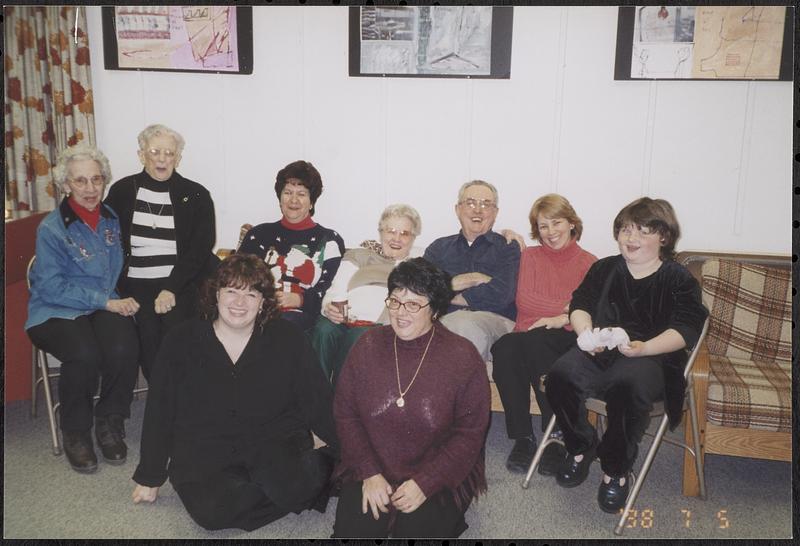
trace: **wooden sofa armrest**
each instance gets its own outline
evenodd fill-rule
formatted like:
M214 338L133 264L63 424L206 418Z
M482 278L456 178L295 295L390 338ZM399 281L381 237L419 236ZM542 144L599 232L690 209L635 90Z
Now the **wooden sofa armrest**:
M216 255L221 259L223 259L232 254L234 251L240 247L247 232L252 229L253 225L248 223L244 223L240 228L240 230L237 244L235 249L225 248L220 248L216 251Z
M706 405L708 393L708 380L710 363L707 343L704 341L701 345L691 373L692 389L697 414L700 443L700 452L697 456L704 460L705 451ZM693 457L688 451L684 449L683 478L683 496L700 496L699 482ZM692 423L687 414L685 418L684 431L684 442L688 445L692 445Z

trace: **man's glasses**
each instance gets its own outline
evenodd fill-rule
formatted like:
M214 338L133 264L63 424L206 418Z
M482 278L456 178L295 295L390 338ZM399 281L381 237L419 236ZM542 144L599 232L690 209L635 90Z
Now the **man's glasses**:
M102 187L105 183L105 177L102 175L96 175L87 179L86 177L81 177L71 178L67 180L76 187L82 189L86 188L90 183L95 187Z
M492 201L487 199L479 200L470 198L458 203L468 207L473 210L481 209L482 210L490 210L496 207L496 204Z
M163 150L155 148L151 148L146 150L147 154L152 157L155 158L159 157L162 153L169 159L176 157L176 152L172 150L168 149Z
M391 310L398 310L401 306L405 308L409 313L417 313L421 309L430 305L430 303L423 305L413 301L402 302L394 297L388 297L385 301L386 306Z

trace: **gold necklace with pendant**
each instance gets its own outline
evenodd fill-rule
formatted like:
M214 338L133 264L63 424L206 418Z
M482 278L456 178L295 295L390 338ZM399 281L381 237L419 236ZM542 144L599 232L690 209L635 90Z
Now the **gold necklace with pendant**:
M404 407L405 403L404 397L413 384L420 370L428 351L435 333L435 325L432 329L432 332L421 359L419 364L410 382L404 391L403 388L402 390L400 381L398 355L397 350L397 336L395 333L394 342L394 353L396 369L398 390L400 394L395 403L400 408Z

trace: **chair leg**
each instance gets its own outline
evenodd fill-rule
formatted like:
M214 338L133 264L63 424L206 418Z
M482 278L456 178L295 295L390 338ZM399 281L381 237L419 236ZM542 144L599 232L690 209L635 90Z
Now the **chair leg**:
M668 423L668 418L665 413L662 418L656 434L646 456L638 477L635 481L626 501L625 505L620 518L614 530L614 535L621 535L623 531L624 525L630 511L637 498L642 485L651 466L666 430Z
M555 427L556 421L555 416L552 416L543 435L543 440L538 446L525 478L522 484L522 489L527 489L534 472L538 466L544 450L549 443L554 442L564 443L549 437Z
M43 380L42 382L44 390L45 400L49 422L54 455L58 456L62 453L60 445L56 415L56 408L53 403L50 385L49 368L46 355L42 350L39 356L39 368Z
M39 349L34 345L32 345L32 360L31 383L31 410L30 408L31 417L34 418L37 416L37 393L39 378L38 380L39 358Z
M701 499L706 500L706 487L704 477L704 451L700 440L698 416L693 390L689 388L688 397L688 404L692 430L692 436L694 452L695 471L696 471L699 484L699 495Z

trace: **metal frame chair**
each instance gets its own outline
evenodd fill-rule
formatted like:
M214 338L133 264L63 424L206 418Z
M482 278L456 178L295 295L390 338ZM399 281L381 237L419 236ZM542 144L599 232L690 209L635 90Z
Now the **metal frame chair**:
M51 372L49 365L46 352L32 343L31 410L31 418L37 417L37 395L39 384L43 386L46 409L50 427L53 453L56 457L62 454L58 432L57 412L61 403L53 403L51 379L60 377L60 372ZM30 291L30 271L35 260L35 254L28 263L26 271L26 284Z
M31 407L31 418L37 418L37 402L39 385L42 384L50 429L53 453L56 456L62 455L62 451L59 436L59 427L57 415L61 402L53 402L51 379L56 379L60 377L60 371L52 371L49 365L47 352L32 343ZM36 258L35 254L29 261L26 271L26 281L27 287L30 291L30 271ZM148 387L138 387L139 377L133 392L135 397L148 391ZM94 400L99 399L99 385L98 394L94 395Z
M699 434L697 409L693 389L691 372L708 330L709 321L706 319L699 338L690 353L684 372L684 377L687 382L683 412L688 410L692 435L693 446L665 436L668 424L668 417L665 411L663 402L656 402L649 416L662 418L655 434L645 433L654 437L637 476L634 472L631 473L632 485L629 494L614 531L614 535L621 535L629 513L634 504L662 441L681 447L693 456L699 483L700 497L705 500L706 492L701 444ZM522 485L524 489L528 487L534 472L538 466L546 446L553 442L557 442L563 445L563 441L549 437L556 425L556 419L553 415L543 435L544 440L538 447ZM598 431L601 435L607 416L605 401L589 398L585 404L588 411L596 413L598 417Z

